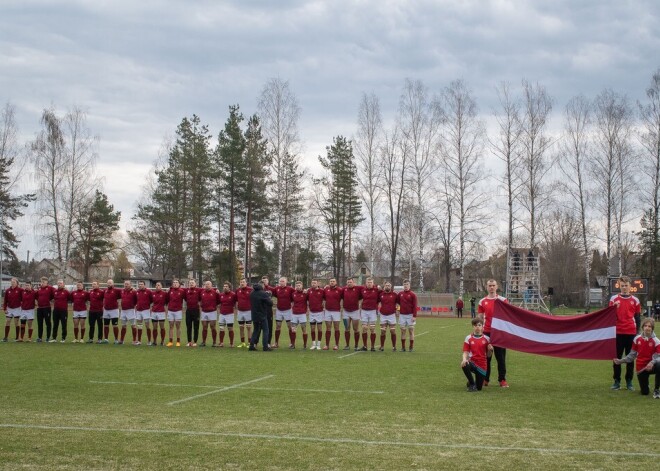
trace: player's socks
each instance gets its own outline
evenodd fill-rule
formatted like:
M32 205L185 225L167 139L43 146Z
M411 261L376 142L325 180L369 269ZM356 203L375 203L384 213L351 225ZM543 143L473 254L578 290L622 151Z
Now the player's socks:
M314 327L312 327L311 332L311 337L313 344L314 345L315 345L316 337L316 333Z
M79 329L78 327L74 327L74 339L77 340L78 338Z
M180 337L177 337L177 343L180 343L181 342Z
M397 337L395 333L393 332L392 331L391 336L392 347L396 347L396 341Z
M166 334L166 331L164 327L161 327L160 331L161 335L161 343L164 343L165 338Z
M291 344L295 346L295 345L297 334L296 332L291 332L290 330L290 338Z
M410 342L410 350L414 349L413 348L414 343L414 339L411 339Z
M206 343L207 336L208 332L208 329L203 329L202 332L202 342L205 343Z
M281 328L276 328L275 333L275 343L278 344L279 344L279 340L281 333Z
M231 345L235 344L234 343L234 338L235 334L233 330L229 331L228 333L230 344Z
M104 332L103 338L106 339L108 338L109 332L109 326L104 326L103 329L103 334Z
M15 327L15 331L16 339L17 341L20 337L20 329L21 331L20 325L16 325Z
M28 331L28 337L30 341L32 338L33 332L33 328L29 328Z
M8 325L5 325L5 333L4 338L7 338L9 334L10 328L12 326Z
M358 347L360 336L359 332L355 331L354 334L354 338L355 348L359 348Z
M329 329L328 327L325 333L325 342L327 346L329 346L331 335L330 327Z
M245 337L243 333L241 333L241 342L242 344L245 343Z
M127 326L122 326L121 331L121 335L120 340L123 342L125 338L127 328L125 327Z
M135 342L139 340L137 337L137 329L135 325L133 325L132 328L132 334L133 342Z
M25 332L25 325L23 324L21 324L20 329L20 339L22 340L24 338Z
M118 326L113 326L113 332L115 340L117 340L119 332L119 330Z
M405 349L406 347L406 339L404 338L401 339L402 349Z
M367 347L367 342L368 336L367 332L363 332L362 334L363 346L366 347Z
M385 333L381 333L380 340L380 347L383 348L384 348L385 341L386 335Z
M375 332L373 333L371 333L370 337L371 343L371 347L374 348L375 346L376 335ZM381 347L384 343L384 340L381 341Z
M303 341L304 345L303 345L305 349L307 348L308 336L308 334L307 333L303 333Z
M215 330L211 330L211 333L213 344L215 344L217 339L217 331Z
M84 338L86 330L85 327L82 327L80 331L81 333L80 338L81 342Z
M347 346L349 346L350 342L350 332L349 330L345 330L344 334L346 345Z
M334 337L335 343L338 347L340 340L340 332L338 329L334 331Z
M220 331L220 342L221 344L224 343L225 334L225 330L223 329L221 330Z

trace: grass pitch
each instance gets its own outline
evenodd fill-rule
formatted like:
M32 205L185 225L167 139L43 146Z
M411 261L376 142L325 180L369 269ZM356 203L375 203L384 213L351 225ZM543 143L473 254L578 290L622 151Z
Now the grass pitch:
M463 338L472 330L467 319L419 319L414 353L392 352L388 337L385 352L303 351L299 334L297 351L282 349L269 353L235 349L189 348L72 344L0 344L0 437L0 469L249 469L253 470L450 469L473 467L480 469L607 469L636 466L654 470L660 460L657 423L660 416L660 402L631 391L610 391L611 363L565 360L507 352L509 390L491 385L479 393L467 394L464 377L459 367Z

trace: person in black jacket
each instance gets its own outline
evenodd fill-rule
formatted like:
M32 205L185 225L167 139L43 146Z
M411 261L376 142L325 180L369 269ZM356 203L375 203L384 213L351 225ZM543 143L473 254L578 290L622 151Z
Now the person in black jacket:
M269 346L269 331L268 318L272 316L272 310L273 304L270 294L264 291L262 283L254 283L253 290L250 294L252 322L253 322L253 334L250 340L249 350L255 351L259 338L263 331L262 339L263 351L269 351L273 350Z

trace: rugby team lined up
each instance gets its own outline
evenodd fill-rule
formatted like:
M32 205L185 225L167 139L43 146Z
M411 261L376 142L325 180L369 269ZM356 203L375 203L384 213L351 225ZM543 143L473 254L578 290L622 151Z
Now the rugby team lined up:
M224 347L228 336L228 347L247 348L252 335L252 317L250 295L253 289L243 278L234 291L230 282L224 282L222 291L213 287L211 281L205 281L200 288L192 279L184 289L176 278L167 291L157 282L154 289L146 289L144 281L139 281L136 289L129 280L124 281L123 289L116 287L111 279L107 281L107 288L101 289L97 280L92 282L91 289L85 290L82 281L72 291L67 290L62 280L58 280L57 287L50 286L45 276L37 288L28 282L21 287L15 277L5 293L3 306L6 316L4 342L8 341L12 322L15 327L15 342L32 342L35 307L37 320L36 342L56 343L61 328L60 342L67 342L67 326L70 303L72 308L74 337L72 343L84 343L88 324L88 343L109 344L110 325L114 335L114 344L124 345L129 324L132 334L132 345L142 345L144 330L148 346L180 347L184 304L188 347L206 347L209 329L213 347ZM344 327L345 350L351 349L352 338L354 351L376 351L376 328L380 329L380 351L384 351L386 335L389 330L392 350L397 351L397 323L400 331L401 351L413 351L415 322L418 309L417 298L406 279L400 292L395 292L388 281L381 287L375 285L372 278L367 278L365 286L358 286L351 277L343 288L333 278L324 287L315 279L307 289L299 280L291 287L285 277L280 278L277 286L270 286L268 278L262 277L261 282L266 292L271 293L275 306L275 329L269 328L269 347L278 348L283 323L288 334L290 349L296 349L298 332L302 332L302 348L308 348L308 323L312 350L340 350L340 321ZM235 344L234 323L239 326L240 342ZM169 334L166 340L165 319L168 320ZM198 343L200 322L202 343ZM273 316L267 316L270 325Z

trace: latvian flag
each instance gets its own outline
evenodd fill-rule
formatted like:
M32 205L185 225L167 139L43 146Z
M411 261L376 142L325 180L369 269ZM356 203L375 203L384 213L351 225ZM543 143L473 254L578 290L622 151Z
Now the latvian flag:
M497 300L494 307L490 338L493 345L523 352L556 357L578 359L610 360L616 356L616 307L609 307L586 315L562 316L552 316L528 311L501 301Z

